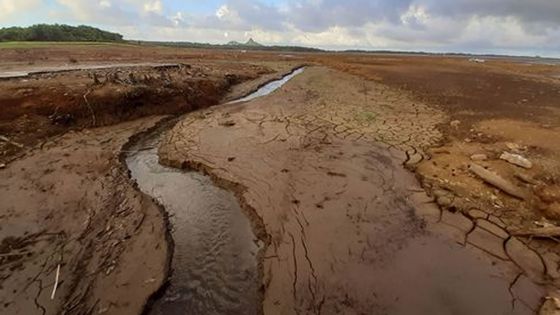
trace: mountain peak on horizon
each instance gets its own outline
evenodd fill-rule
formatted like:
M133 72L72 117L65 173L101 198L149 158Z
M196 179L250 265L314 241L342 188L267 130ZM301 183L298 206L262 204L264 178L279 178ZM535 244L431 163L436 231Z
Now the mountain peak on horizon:
M257 42L252 38L248 38L250 39L245 43L241 43L236 41L231 41L227 44L229 45L234 46L243 46L258 47L262 47L263 45Z
M250 38L245 44L245 45L250 46L263 46L263 45L253 40L253 38Z

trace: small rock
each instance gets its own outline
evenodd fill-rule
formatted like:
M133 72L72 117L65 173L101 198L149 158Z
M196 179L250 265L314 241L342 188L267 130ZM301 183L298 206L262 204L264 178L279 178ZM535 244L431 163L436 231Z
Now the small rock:
M473 141L469 138L465 138L464 141L465 142L467 143L471 143Z
M235 121L234 121L230 119L226 119L228 120L223 120L219 122L219 125L223 126L228 127L234 126L236 124Z
M476 209L472 209L468 211L468 215L472 218L481 218L486 219L488 216L488 214L480 210Z
M4 163L0 163L0 169L5 169L6 168L6 164Z
M459 124L460 126L460 121L458 120L454 120L450 122L450 126L454 128L458 128Z
M501 159L515 165L525 168L529 169L533 166L532 162L522 156L518 154L512 154L508 152L503 152L499 159Z
M525 148L520 145L515 143L514 143L509 142L505 143L506 147L510 150L514 152L519 152L525 149Z
M470 156L471 160L476 161L484 161L488 159L488 156L485 154L474 154Z
M436 202L442 207L448 207L452 204L453 200L447 196L441 196L437 198Z

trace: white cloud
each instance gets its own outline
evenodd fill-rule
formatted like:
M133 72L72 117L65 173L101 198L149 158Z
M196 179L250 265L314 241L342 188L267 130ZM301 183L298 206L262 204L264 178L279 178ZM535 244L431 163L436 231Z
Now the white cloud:
M230 11L227 5L221 5L217 10L215 14L217 18L222 19L229 15L230 15Z
M171 13L166 5L172 0L55 0L59 6L46 6L47 0L0 0L0 22L16 21L41 4L55 12L46 20L36 22L80 23L91 24L123 33L127 38L136 39L201 41L206 42L222 42L226 39L241 40L246 36L267 44L289 44L337 48L390 49L491 52L495 50L515 52L539 51L560 56L560 0L455 0L451 1L433 0L285 0L278 4L261 0L222 0L215 11L205 14L194 14L187 9Z
M145 3L143 7L145 12L162 13L163 9L162 2L159 0L155 0L153 1L149 1Z
M106 0L100 0L99 3L100 6L106 8L110 8L112 5L110 1Z
M182 12L177 12L173 17L172 15L171 19L176 27L177 26L178 26L184 22L184 20Z
M0 0L0 23L5 22L17 20L19 14L22 14L27 11L37 9L37 7L44 3L42 0Z

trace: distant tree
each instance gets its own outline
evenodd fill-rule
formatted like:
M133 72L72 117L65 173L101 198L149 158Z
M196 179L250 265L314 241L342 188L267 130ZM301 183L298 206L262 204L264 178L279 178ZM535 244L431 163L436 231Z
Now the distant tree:
M123 37L121 34L104 31L93 27L82 25L76 27L67 25L56 24L52 25L44 24L39 24L28 27L12 27L0 29L0 41L84 41L109 42L122 41Z

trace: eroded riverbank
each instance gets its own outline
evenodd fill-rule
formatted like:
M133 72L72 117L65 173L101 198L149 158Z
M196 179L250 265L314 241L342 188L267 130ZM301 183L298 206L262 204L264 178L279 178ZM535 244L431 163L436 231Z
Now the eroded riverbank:
M169 282L163 293L150 307L149 314L182 314L187 310L194 314L261 314L262 292L260 286L261 266L257 258L263 244L253 233L249 219L242 211L233 193L215 186L210 178L196 171L184 171L160 165L157 151L169 123L147 134L139 136L135 143L128 148L125 160L133 178L142 191L157 200L167 210L173 241L172 269ZM279 79L268 82L252 93L231 103L242 102L270 94L297 75L303 72L303 68L297 68Z
M120 152L131 137L156 125L164 117L156 116L112 126L68 133L27 152L25 157L13 162L0 172L0 197L2 208L0 235L2 239L0 262L0 314L85 314L94 311L106 314L141 313L150 295L165 282L168 248L165 242L166 227L163 213L149 197L139 192L128 178L127 170L120 161ZM56 292L54 288L55 279L59 280Z
M165 117L152 116L132 121L116 123L110 126L73 131L67 126L48 125L63 134L40 140L41 134L14 132L34 140L22 146L10 134L8 143L2 142L4 148L17 143L18 156L3 150L11 159L0 163L0 197L2 201L0 209L0 237L2 241L0 252L0 312L8 314L58 314L62 313L137 314L142 313L149 297L165 283L169 270L169 250L164 212L152 199L135 187L122 160L121 150L130 151L129 143L157 125ZM216 80L221 87L218 94L204 95L213 88L184 96L195 100L214 99L226 95L228 85L221 85L226 75L217 68L200 67L205 71L216 71L210 79L205 73L197 72L198 76L206 79L186 78L186 83L196 81L195 85ZM43 89L44 85L57 84L61 81L79 78L77 85L83 90L83 80L87 73L71 72L42 77L31 83L38 86L36 93L42 97L48 94ZM128 81L103 84L96 88L107 90L127 88L134 84ZM207 106L203 101L199 104L188 103L172 104L188 110L195 106ZM14 79L2 83L18 90L23 89ZM18 123L19 128L39 128L26 121ZM156 82L176 79L162 71L162 76ZM151 103L146 105L149 109L166 111L171 108L156 108ZM276 66L289 71L294 66L287 64ZM147 114L139 108L132 116ZM34 96L24 100L34 106ZM112 107L107 103L111 110L120 111L118 104ZM110 119L132 119L127 116ZM13 106L18 112L24 109ZM101 116L96 112L97 123ZM50 118L37 117L46 121Z

